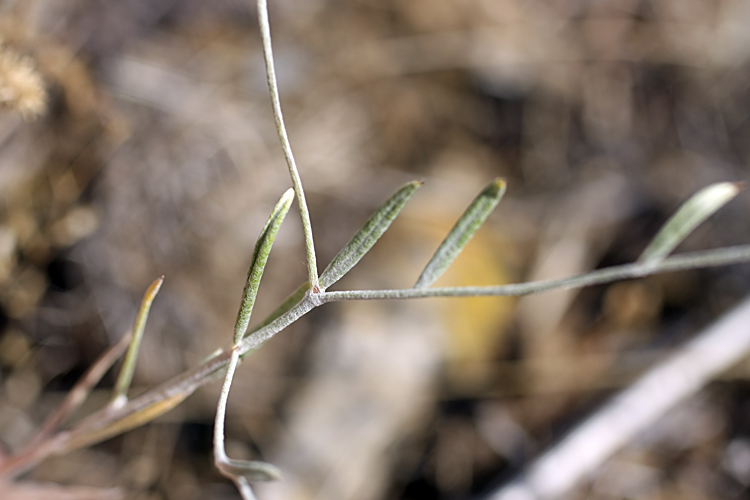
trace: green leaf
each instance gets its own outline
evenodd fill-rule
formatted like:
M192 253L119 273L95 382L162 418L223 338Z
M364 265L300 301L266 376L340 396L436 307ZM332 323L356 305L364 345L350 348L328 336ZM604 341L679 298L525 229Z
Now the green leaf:
M133 329L133 334L124 360L116 382L111 404L118 407L127 401L127 392L131 384L134 372L139 349L145 328L151 306L162 285L165 277L161 276L152 283L147 290L142 300Z
M243 297L236 321L234 335L234 345L238 344L247 330L250 318L260 283L271 249L279 228L290 207L294 197L294 189L288 189L276 205L257 240L243 293Z
M467 209L437 250L417 281L414 288L423 288L432 285L448 268L481 226L503 196L506 190L506 181L498 178L493 181L478 195Z
M373 246L388 228L421 185L422 181L414 181L405 185L378 208L362 227L336 256L321 275L319 281L322 289L329 287L340 279L354 267L359 261Z
M684 203L664 225L640 256L637 262L644 265L656 265L662 261L698 226L736 196L744 187L742 183L723 182L710 185L700 190Z

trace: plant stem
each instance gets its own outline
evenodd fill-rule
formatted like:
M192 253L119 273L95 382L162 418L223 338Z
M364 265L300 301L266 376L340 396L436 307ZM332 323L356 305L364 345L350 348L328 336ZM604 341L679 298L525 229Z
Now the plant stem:
M714 250L684 254L668 258L655 265L635 263L601 269L581 275L563 278L497 286L449 287L439 288L357 291L325 292L318 297L322 303L347 300L364 300L407 299L437 297L500 296L519 296L556 289L576 288L647 276L653 274L698 268L713 267L750 261L750 245L745 245Z
M50 455L63 454L125 432L157 417L175 406L200 387L215 380L229 364L234 350L241 357L249 353L312 309L324 303L347 300L403 299L433 297L498 296L521 295L562 288L573 288L647 276L652 274L746 262L750 261L750 245L683 254L665 259L655 266L630 264L602 269L587 274L560 279L498 286L331 292L314 293L310 289L299 302L269 324L254 332L240 342L235 350L227 349L190 370L141 395L130 400L120 408L108 406L93 414L68 431L54 435L27 452L11 457L0 463L0 480L17 476Z
M297 198L304 232L309 280L313 291L318 292L319 288L316 257L311 224L308 208L302 184L290 144L282 113L275 70L267 5L267 0L257 0L257 8L265 62L267 79L277 131L283 152Z
M224 429L226 413L226 406L235 371L240 359L239 353L237 349L232 349L232 352L221 391L215 419L214 434L214 440L213 444L216 463L228 462L228 458L226 454L224 443Z

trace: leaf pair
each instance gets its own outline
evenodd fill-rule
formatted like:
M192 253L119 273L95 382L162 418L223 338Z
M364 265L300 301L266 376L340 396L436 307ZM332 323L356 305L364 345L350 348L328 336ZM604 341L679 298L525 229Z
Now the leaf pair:
M322 291L337 282L353 268L376 243L389 227L421 185L421 181L413 181L403 186L380 206L343 248L338 253L319 277L319 285ZM306 282L296 290L253 331L254 332L268 325L302 301L310 287L310 283Z
M435 253L415 285L416 288L428 287L440 277L465 247L505 193L507 183L501 179L495 179L473 201ZM422 183L415 181L405 185L379 207L363 226L335 257L320 277L320 284L324 289L332 285L347 273L372 247L389 227Z

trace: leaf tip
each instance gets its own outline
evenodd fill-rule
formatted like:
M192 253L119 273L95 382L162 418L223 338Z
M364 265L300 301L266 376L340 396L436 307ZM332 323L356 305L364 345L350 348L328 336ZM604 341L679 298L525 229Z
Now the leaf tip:
M495 196L502 194L506 190L507 186L507 181L503 178L498 177L491 182L486 189L488 194Z
M162 275L156 279L151 285L155 292L158 292L162 285L165 279L165 275Z
M425 179L417 179L419 180L414 180L406 184L402 187L400 191L402 192L406 191L407 192L413 193L414 192L418 189L425 183Z
M146 308L146 312L150 305L154 299L158 293L164 281L165 276L163 275L153 281L145 293L142 304L141 309Z
M288 210L288 208L294 200L295 192L293 188L289 188L284 192L279 201L278 206L283 208L284 210Z

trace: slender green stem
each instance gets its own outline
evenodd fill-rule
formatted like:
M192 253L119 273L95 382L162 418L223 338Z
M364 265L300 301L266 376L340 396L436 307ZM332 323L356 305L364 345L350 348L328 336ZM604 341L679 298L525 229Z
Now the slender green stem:
M138 312L133 330L132 338L116 383L111 402L113 406L123 405L127 398L127 392L132 381L140 345L151 305L157 294L164 280L164 276L161 276L150 285L143 297L140 308Z
M275 71L267 4L267 0L257 0L257 8L265 62L267 79L278 136L281 144L298 202L305 240L309 279L313 292L319 291L316 256L309 212L302 184L290 144L282 113L276 75Z
M581 275L564 278L498 286L450 287L441 288L386 290L327 292L321 294L318 298L322 303L349 300L406 299L436 297L496 296L519 296L556 289L575 288L607 283L622 280L642 277L653 274L697 268L712 267L750 261L750 245L678 255L666 259L655 265L636 263L606 268Z

